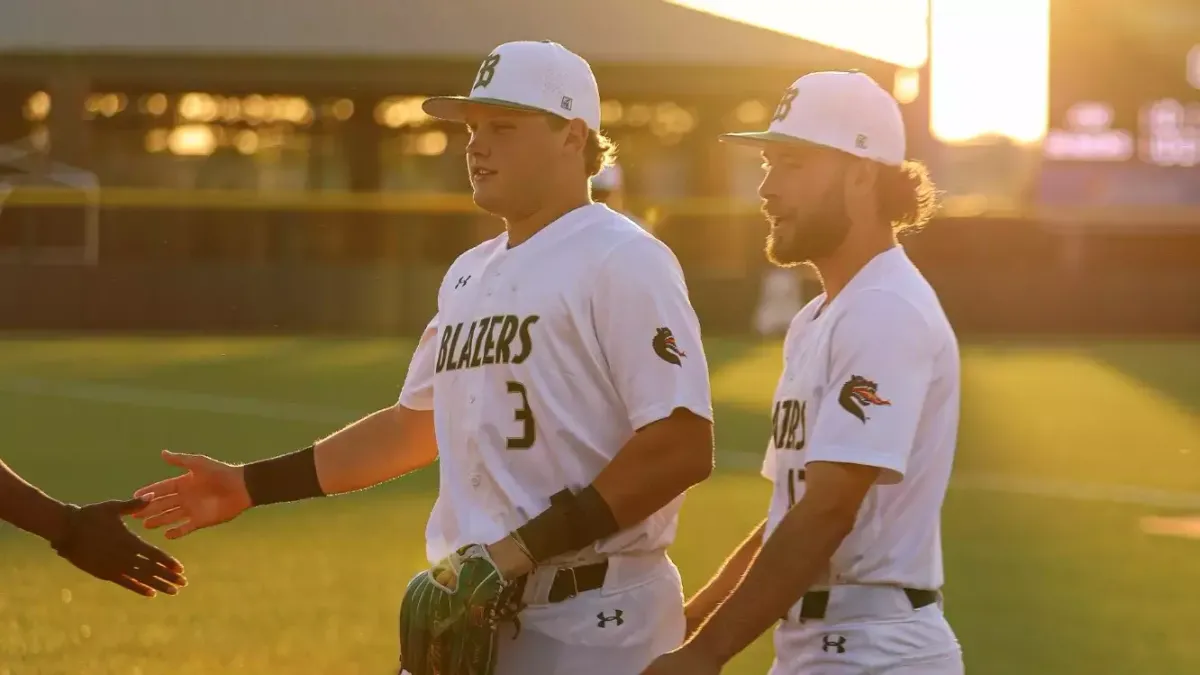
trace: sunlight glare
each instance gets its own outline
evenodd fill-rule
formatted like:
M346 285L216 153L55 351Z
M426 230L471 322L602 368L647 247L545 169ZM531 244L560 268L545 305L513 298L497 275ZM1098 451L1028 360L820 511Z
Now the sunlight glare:
M944 141L959 142L987 134L999 134L1020 142L1036 141L1044 135L1047 121L1048 36L1049 0L933 0L933 25L931 83L931 124L934 135ZM928 0L843 0L835 4L813 0L666 0L681 5L907 67L918 67L925 62Z

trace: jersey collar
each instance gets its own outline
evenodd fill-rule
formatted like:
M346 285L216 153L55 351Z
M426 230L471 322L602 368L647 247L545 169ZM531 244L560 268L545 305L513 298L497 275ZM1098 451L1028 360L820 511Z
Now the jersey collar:
M831 308L842 297L862 287L869 287L896 267L900 262L909 260L902 244L897 244L879 253L865 264L849 281L837 296L830 302L826 304L824 291L819 297L819 307L814 319L818 319L828 315Z
M577 208L564 214L544 227L522 243L512 248L508 248L508 232L501 234L503 246L499 255L506 257L518 257L526 255L531 252L544 249L567 236L586 223L594 219L599 212L608 208L602 204L592 203Z

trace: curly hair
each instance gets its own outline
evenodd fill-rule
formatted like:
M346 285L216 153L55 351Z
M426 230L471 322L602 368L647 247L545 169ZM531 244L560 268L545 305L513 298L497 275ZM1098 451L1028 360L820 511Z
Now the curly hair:
M921 161L908 160L898 167L884 167L880 172L877 187L878 208L880 215L890 223L894 232L898 234L918 230L928 223L938 208L938 193L926 167Z
M595 176L605 167L615 163L617 148L616 144L601 132L594 130L589 130L586 144L583 152L585 168L589 176ZM547 114L547 120L553 130L560 130L567 125L568 120L562 117Z

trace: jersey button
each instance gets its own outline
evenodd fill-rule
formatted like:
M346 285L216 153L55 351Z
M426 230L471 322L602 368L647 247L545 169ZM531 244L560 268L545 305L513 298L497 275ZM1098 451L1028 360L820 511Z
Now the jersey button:
M481 478L479 474L472 474L470 477L470 483L473 488L478 488L481 484Z

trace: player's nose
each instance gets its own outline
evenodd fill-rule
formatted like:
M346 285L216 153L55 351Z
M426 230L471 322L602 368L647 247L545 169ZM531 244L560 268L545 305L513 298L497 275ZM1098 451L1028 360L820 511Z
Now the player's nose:
M470 136L465 149L468 158L483 158L490 155L490 149L480 133L475 133Z

